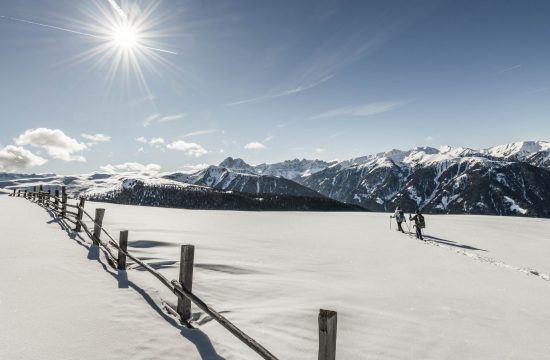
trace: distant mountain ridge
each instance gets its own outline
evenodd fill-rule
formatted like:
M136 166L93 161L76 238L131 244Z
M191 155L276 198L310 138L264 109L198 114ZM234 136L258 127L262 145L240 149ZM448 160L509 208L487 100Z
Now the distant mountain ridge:
M177 173L165 175L164 178L190 184L214 188L214 189L246 193L265 194L276 194L296 196L324 197L317 192L289 179L268 175L262 175L254 173L254 169L243 161L231 162L226 159L218 166L210 166L193 174ZM224 165L236 165L239 167L230 169L223 166Z
M419 208L428 213L515 215L550 217L550 143L543 141L524 141L482 149L443 146L439 148L421 147L405 151L397 149L342 161L332 161L297 159L271 164L250 165L241 159L229 157L219 164L191 173L168 173L157 175L106 174L97 173L86 175L59 177L52 176L27 179L18 176L0 175L0 186L18 186L42 182L65 184L77 194L91 194L108 192L120 187L120 183L126 179L136 178L150 185L178 184L246 194L266 194L311 197L326 197L345 203L361 206L374 211L391 211L399 204L409 213Z
M239 172L246 168L246 173L267 174L293 180L328 197L347 203L360 205L374 211L389 211L400 205L410 212L418 208L431 213L461 213L503 215L522 215L550 217L550 143L542 141L526 141L496 146L486 149L454 148L446 146L441 148L421 147L406 151L394 149L389 151L338 162L324 162L320 160L293 160L280 163L252 166L239 159L227 159L223 162L231 171ZM230 168L233 163L238 164L238 168Z

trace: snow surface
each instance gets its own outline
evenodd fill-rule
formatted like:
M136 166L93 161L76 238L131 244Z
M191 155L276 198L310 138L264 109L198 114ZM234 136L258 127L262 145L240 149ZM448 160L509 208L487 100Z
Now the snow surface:
M317 313L320 308L338 311L337 359L546 359L550 350L549 322L550 270L550 219L438 215L426 216L428 244L389 229L389 214L371 213L320 213L200 211L87 203L89 211L98 206L106 208L105 225L114 232L130 229L130 250L171 278L178 278L179 245L190 243L196 246L194 292L282 359L317 359ZM73 240L40 208L23 199L0 196L0 210L12 209L10 218L3 216L0 223L3 230L0 299L0 358L41 359L149 358L258 359L257 355L196 309L193 318L197 331L183 330L173 325L158 310L163 301L173 304L175 297L148 274L131 265L126 275L133 286L120 290L116 273L106 270L95 260L87 260L89 250Z

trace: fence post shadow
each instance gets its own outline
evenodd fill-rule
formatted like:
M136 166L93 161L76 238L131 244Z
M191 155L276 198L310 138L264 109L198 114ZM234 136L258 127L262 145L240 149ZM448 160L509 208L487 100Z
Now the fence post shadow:
M180 331L180 335L195 346L202 360L226 360L218 354L209 337L201 330L182 325L173 317L167 314L149 294L145 290L134 283L128 278L128 274L126 270L119 270L115 273L111 267L103 261L100 255L100 248L97 244L88 242L77 232L72 229L65 221L52 211L48 210L48 214L53 218L47 224L57 223L63 231L65 231L69 238L88 250L88 254L87 258L90 260L95 260L100 264L104 271L113 277L117 280L117 285L119 289L131 289L137 292L155 312L163 318L169 324Z
M90 245L87 257L87 259L92 260L100 260L100 250L98 245L94 243Z
M126 270L118 270L117 278L118 282L118 288L121 289L126 289L130 286L129 285L128 275Z

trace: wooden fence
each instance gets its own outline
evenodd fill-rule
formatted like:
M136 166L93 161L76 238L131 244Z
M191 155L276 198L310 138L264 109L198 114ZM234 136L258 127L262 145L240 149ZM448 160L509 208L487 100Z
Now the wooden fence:
M260 344L241 330L218 312L213 309L192 292L193 271L194 263L194 245L181 245L179 280L170 280L128 251L128 230L120 231L118 242L103 226L105 209L97 208L93 218L85 209L85 198L80 198L77 204L69 204L65 186L61 186L61 193L57 187L52 194L52 189L44 190L42 185L30 189L14 189L10 196L26 198L52 212L59 217L75 226L74 231L79 232L84 231L94 244L103 249L110 265L114 268L120 270L126 270L126 261L128 257L156 278L176 295L178 299L176 310L169 305L165 307L168 312L179 320L183 325L190 326L189 321L191 317L191 302L214 319L231 333L263 358L269 360L278 360L275 356ZM337 312L321 309L318 316L319 332L319 343L318 360L336 360ZM89 229L83 220L84 216L93 223L93 229ZM102 233L108 238L105 242L102 238ZM113 248L117 251L115 255Z

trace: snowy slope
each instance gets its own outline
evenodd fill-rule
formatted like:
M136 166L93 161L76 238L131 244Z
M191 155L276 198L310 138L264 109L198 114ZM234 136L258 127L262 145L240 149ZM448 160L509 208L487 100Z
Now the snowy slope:
M159 185L174 186L184 188L192 187L194 185L185 184L161 177L156 175L133 173L106 173L94 172L89 174L73 175L49 175L45 177L21 176L14 179L0 181L0 186L9 189L13 188L30 189L44 185L44 191L52 190L52 194L56 189L59 190L62 186L66 186L66 190L70 197L76 198L80 196L93 196L125 188L131 187L137 182L141 182L150 185Z
M388 214L362 213L277 213L193 211L89 203L87 208L106 207L105 224L113 232L130 229L130 250L172 279L178 276L179 244L190 243L196 246L194 292L260 342L281 359L317 359L317 313L320 307L338 311L337 359L546 359L550 348L549 322L550 266L546 256L550 251L550 221L538 219L441 215L427 217L429 243L423 243L389 229ZM154 278L130 264L128 279L135 287L118 290L117 279L96 262L85 260L88 252L59 229L42 210L23 199L0 196L0 208L16 203L18 210L10 220L2 223L2 229L12 229L0 240L15 254L26 254L2 263L2 321L0 325L0 358L30 359L40 351L41 358L113 358L152 359L186 358L218 359L215 353L226 359L255 359L259 358L208 317L194 309L193 323L200 331L190 333L174 328L162 313L156 311L163 301L174 303L174 295L162 288ZM47 265L38 285L32 268L43 264L31 261L35 245ZM87 284L69 305L62 290L66 283L75 286ZM37 286L47 296L39 308L13 298L32 299ZM12 286L14 268L23 282L17 291L5 291ZM23 232L15 225L22 221L29 226ZM56 332L41 331L55 323Z
M5 214L9 211L10 216L0 217L2 255L0 265L0 359L37 360L80 359L84 360L117 359L183 359L219 359L207 336L199 331L185 329L166 319L155 303L157 297L155 288L142 288L135 284L133 275L128 282L123 275L111 270L105 271L105 259L97 261L97 252L79 238L71 239L43 209L21 198L11 198L0 194L0 213ZM223 346L218 346L218 352L224 353Z
M282 359L315 359L317 348L317 312L320 307L338 311L338 359L544 359L550 349L550 336L546 330L550 317L547 300L550 295L550 266L548 261L550 221L533 219L443 215L427 217L429 235L434 236L426 245L389 229L389 214L274 213L219 212L127 207L101 204L107 208L106 221L111 229L130 229L131 248L171 278L177 276L178 245L189 242L196 246L195 292L234 321ZM230 339L220 341L225 331L200 313L196 313L194 325L209 335L215 346L224 345L226 359L257 359L243 345ZM164 299L174 299L172 294L162 291L158 294ZM139 279L153 286L146 277Z

